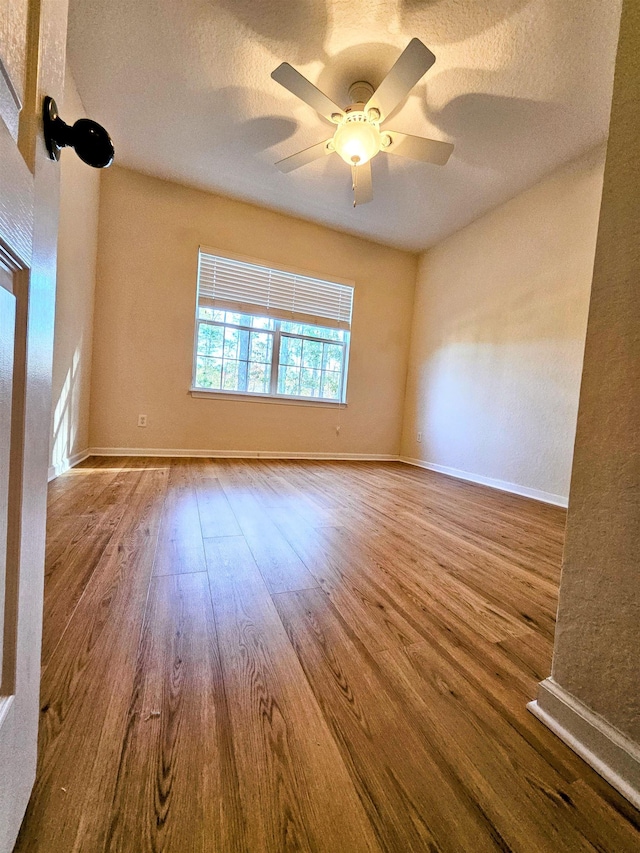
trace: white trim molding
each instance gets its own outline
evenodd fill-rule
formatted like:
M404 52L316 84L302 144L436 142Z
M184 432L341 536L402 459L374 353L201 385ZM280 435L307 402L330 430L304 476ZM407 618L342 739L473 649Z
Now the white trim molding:
M483 485L492 488L530 498L542 502L565 508L568 506L568 498L563 496L505 481L467 472L457 469L426 462L418 459L400 456L399 461L459 479Z
M48 482L50 482L76 465L83 461L91 455L91 451L88 449L85 450L72 455L72 456L59 461L49 467L48 472Z
M185 449L166 448L94 447L89 450L87 455L96 456L138 456L161 457L182 457L248 459L271 459L344 461L399 461L397 455L387 454L334 453L274 451L252 451Z
M526 705L532 713L636 807L640 809L640 746L631 740L558 684L550 677L539 684L537 700Z
M421 460L390 454L299 452L285 451L225 450L160 448L101 447L92 447L49 468L49 482L89 456L138 456L160 457L252 459L256 458L269 459L302 460L399 462L443 474L448 476L566 508L568 502L565 497L503 481L489 478L425 462Z

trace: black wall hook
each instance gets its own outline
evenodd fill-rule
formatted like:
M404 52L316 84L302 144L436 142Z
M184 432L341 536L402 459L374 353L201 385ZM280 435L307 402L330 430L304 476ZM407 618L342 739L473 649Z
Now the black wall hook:
M43 118L45 143L51 160L60 160L60 150L66 146L72 147L81 160L94 168L105 168L113 162L115 152L113 144L106 130L100 124L88 119L80 119L71 126L67 124L59 117L56 103L53 98L46 96L43 102Z

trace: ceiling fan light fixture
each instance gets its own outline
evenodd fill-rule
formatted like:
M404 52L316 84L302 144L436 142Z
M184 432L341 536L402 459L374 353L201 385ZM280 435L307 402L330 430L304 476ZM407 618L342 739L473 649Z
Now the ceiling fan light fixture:
M367 162L381 150L381 135L377 123L370 122L363 111L352 111L346 115L336 130L333 139L334 149L346 163L352 166L360 166Z
M435 55L417 38L413 37L377 88L362 79L353 83L349 88L350 105L343 109L288 63L283 62L272 73L272 78L291 93L310 106L324 118L337 125L332 137L282 159L275 164L280 171L286 173L335 152L351 167L355 207L373 200L371 159L381 151L415 160L442 166L446 164L454 147L452 143L420 137L380 128L409 94L414 86L431 67L435 61Z

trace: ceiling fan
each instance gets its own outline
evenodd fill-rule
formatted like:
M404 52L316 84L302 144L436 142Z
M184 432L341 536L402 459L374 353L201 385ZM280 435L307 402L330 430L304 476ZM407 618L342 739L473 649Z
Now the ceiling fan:
M383 122L435 62L435 56L419 39L413 38L376 90L369 83L362 81L352 84L348 93L353 102L343 110L287 62L283 63L270 74L274 80L312 107L323 117L337 125L332 137L281 160L274 165L285 174L324 156L335 152L351 167L354 196L354 206L370 202L373 197L370 160L381 151L439 165L445 165L454 147L451 143L419 137L381 128Z

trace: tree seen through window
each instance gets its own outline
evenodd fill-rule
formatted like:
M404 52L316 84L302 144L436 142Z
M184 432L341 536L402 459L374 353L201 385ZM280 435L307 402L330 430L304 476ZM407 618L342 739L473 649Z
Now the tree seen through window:
M195 384L197 388L221 391L339 401L343 399L347 348L350 334L345 330L228 311L200 306L198 313L197 346L195 373Z

